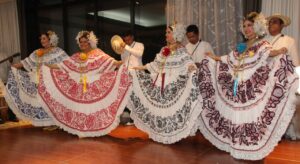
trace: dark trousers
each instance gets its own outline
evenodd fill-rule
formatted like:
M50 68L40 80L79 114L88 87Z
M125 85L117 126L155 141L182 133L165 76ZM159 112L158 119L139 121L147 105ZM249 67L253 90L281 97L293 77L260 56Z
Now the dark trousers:
M17 117L16 116L9 107L8 109L8 119L11 121L17 121Z

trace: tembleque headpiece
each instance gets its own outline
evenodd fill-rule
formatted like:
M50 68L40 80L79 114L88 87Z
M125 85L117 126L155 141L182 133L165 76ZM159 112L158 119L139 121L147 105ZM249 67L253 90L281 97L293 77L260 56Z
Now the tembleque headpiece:
M81 43L79 42L80 38L82 38L85 34L90 44L91 48L97 48L98 40L98 39L93 32L94 31L81 31L81 33L80 31L76 37L77 44L79 45Z
M243 24L245 21L246 20L253 19L254 23L253 25L254 31L259 37L261 37L267 34L267 22L265 18L261 13L259 14L255 12L253 12L249 13L246 17L247 18L244 18L240 25L240 29L244 36L245 36L245 33L243 29Z
M182 42L183 38L184 40L185 34L185 28L183 24L177 23L176 22L174 23L173 24L169 26L173 32L173 38L176 40L174 41L181 42Z
M58 45L58 41L59 39L57 35L54 31L49 31L51 30L47 31L47 36L48 34L50 44L55 47Z

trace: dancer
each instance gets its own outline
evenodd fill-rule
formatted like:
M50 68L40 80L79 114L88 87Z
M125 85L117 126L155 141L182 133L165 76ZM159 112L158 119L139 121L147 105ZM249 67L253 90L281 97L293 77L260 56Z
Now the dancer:
M239 44L236 50L232 51L229 55L220 57L213 56L217 62L209 58L205 59L198 65L199 76L199 87L203 104L201 114L199 118L199 129L206 138L219 149L229 152L235 158L250 160L260 160L269 154L281 139L287 128L295 110L295 102L296 98L295 93L298 87L298 80L291 59L286 54L286 49L273 50L271 45L268 42L261 39L266 33L266 20L261 14L255 13L250 13L243 21L241 30L247 40L246 44Z
M182 24L177 24L166 28L166 36L167 46L163 47L156 57L154 61L143 66L133 67L138 71L131 71L133 79L133 92L130 97L130 99L131 117L134 121L136 127L146 132L155 141L167 144L174 143L194 133L196 129L195 127L195 123L202 109L196 107L199 102L198 100L199 92L197 85L197 77L195 71L195 65L191 57L181 42L185 34L185 30ZM149 74L141 70L147 70L151 73Z
M295 41L293 38L282 33L283 28L289 26L291 22L289 17L279 14L274 14L268 17L267 16L269 35L267 35L266 39L273 47L278 49L283 47L287 48L288 54L289 55L290 55L294 65L299 67L299 55L297 46ZM295 114L291 122L287 131L286 132L286 137L287 137L293 140L300 139L300 111L296 110Z
M130 31L128 31L124 33L122 37L124 42L122 42L121 46L123 50L123 53L121 54L121 58L124 63L125 64L126 64L128 68L131 68L135 66L139 66L143 65L142 62L142 57L144 50L144 45L141 43L134 40L134 37L132 32ZM121 116L122 120L123 120L123 124L130 125L134 124L133 123L133 121L130 117L130 112L128 108L125 108L124 112Z
M127 68L123 66L119 66L123 63L116 60L104 53L101 49L97 48L97 39L93 32L85 31L78 32L76 39L81 51L77 52L68 59L57 65L57 69L44 66L41 71L41 75L39 89L40 100L42 105L50 116L52 117L56 125L68 132L79 136L80 137L93 137L105 135L118 126L119 122L119 117L126 105L131 89L131 82L129 78ZM120 68L116 71L114 70L118 67Z
M40 70L41 66L45 64L55 64L60 62L63 60L68 58L68 56L62 48L57 47L58 42L58 38L55 32L49 31L40 35L40 40L42 48L36 50L28 57L21 61L21 63L14 64L11 71L10 71L6 86L5 94L5 98L10 108L16 114L18 118L29 121L31 121L34 126L46 126L53 125L52 119L44 110L38 101L37 96L38 91L37 90L38 84L39 86ZM21 70L17 68L24 68L26 71Z

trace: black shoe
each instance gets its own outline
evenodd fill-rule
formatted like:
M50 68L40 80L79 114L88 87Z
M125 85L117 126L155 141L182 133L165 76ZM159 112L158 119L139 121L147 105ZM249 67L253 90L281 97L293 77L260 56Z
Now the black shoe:
M120 124L125 125L129 122L130 122L130 118L131 120L129 112L123 112L120 117Z
M12 118L14 119L10 119L10 121L15 122L19 122L19 119L17 118Z
M12 111L10 108L8 111L8 120L14 122L19 122L19 120L16 116Z
M5 123L4 120L3 121L0 117L0 124L4 124Z

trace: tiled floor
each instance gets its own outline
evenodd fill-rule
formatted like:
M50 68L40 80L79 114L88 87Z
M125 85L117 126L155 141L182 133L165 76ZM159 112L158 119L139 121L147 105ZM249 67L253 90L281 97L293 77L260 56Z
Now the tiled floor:
M165 145L154 142L152 140L132 139L127 140L119 139L108 136L93 138L88 138L80 139L77 137L60 130L54 131L45 131L41 128L35 128L30 126L19 128L9 129L0 131L0 164L12 163L45 164L83 164L87 163L90 164L99 163L110 164L119 163L156 164L173 164L182 163L186 164L199 163L224 163L228 164L239 163L293 163L300 162L300 142L283 140L268 157L261 161L250 161L236 160L227 153L219 150L213 146L199 134L194 137L190 137L172 145Z

